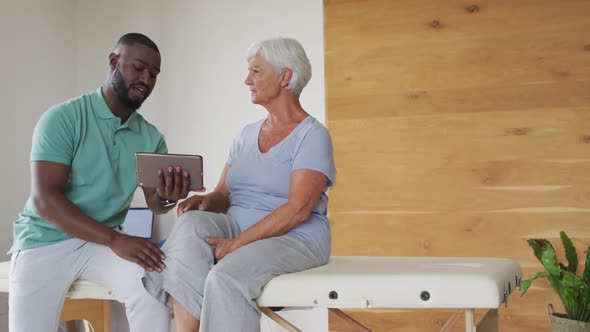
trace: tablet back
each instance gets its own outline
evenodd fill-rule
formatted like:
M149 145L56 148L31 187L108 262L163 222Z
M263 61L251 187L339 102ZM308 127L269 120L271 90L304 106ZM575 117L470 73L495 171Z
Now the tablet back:
M191 181L190 190L197 191L203 189L203 161L202 156L197 155L175 154L161 154L139 152L135 154L136 159L137 177L139 186L148 188L153 187L158 187L158 168L166 172L169 166L173 167L180 166L184 170L190 171L190 179Z

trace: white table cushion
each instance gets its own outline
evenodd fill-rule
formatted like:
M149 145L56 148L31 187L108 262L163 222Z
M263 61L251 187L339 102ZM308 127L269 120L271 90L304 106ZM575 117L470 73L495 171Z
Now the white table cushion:
M419 257L355 257L337 256L331 258L328 265L296 273L283 275L275 278L266 285L257 301L260 306L311 307L315 306L333 308L498 308L506 297L515 289L521 278L521 268L514 260L499 258L441 258ZM424 296L422 292L428 292L428 299Z

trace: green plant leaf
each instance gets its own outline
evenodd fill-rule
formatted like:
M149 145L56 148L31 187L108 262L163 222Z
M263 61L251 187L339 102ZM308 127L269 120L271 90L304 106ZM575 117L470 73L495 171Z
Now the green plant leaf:
M548 240L544 239L531 239L527 241L533 250L535 255L551 275L559 277L561 273L561 270L556 260L556 254L554 249L552 245Z
M530 287L532 284L534 280L536 280L540 278L545 278L549 276L550 276L550 274L546 272L538 272L533 278L521 281L521 285L519 291L520 291L520 295L523 296Z
M585 283L580 277L573 273L568 271L564 271L563 273L562 282L563 287L575 289L580 290L587 289L588 287Z
M588 286L590 287L590 246L586 252L585 269L583 275L583 279Z
M532 285L535 280L542 278L546 278L548 283L560 298L565 309L568 318L578 321L586 322L590 322L590 246L586 252L585 268L583 274L580 276L576 274L579 263L576 250L571 240L565 232L560 232L561 241L565 249L566 257L568 262L567 266L557 261L555 249L549 241L545 239L531 239L526 241L533 250L536 257L543 265L546 271L537 273L533 278L527 280L523 280L520 287L520 293L522 297Z
M565 307L568 318L573 320L582 321L586 320L586 314L587 309L585 297L586 298L590 297L590 289L584 281L580 277L573 273L564 270L561 282L562 288L560 296Z
M568 266L567 271L571 272L575 274L577 270L578 264L578 260L576 250L571 240L564 231L561 231L560 234L561 239L565 250L566 256L568 262Z
M563 286L560 278L555 276L549 275L548 274L547 279L547 280L549 284L556 293L557 294L562 298L562 302L563 302L563 298L564 288Z
M582 294L582 300L583 302L590 311L590 291Z

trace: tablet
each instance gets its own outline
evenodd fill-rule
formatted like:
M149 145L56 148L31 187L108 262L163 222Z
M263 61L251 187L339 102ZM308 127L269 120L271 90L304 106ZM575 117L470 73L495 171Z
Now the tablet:
M158 188L158 168L166 172L169 166L173 167L178 166L182 167L183 171L187 169L190 173L190 191L200 191L203 187L203 165L202 156L197 155L175 154L164 154L137 152L135 155L136 160L137 178L139 186L149 188Z
M148 208L129 208L128 212L121 227L124 232L129 235L140 237L148 239L152 239L153 233L154 213Z

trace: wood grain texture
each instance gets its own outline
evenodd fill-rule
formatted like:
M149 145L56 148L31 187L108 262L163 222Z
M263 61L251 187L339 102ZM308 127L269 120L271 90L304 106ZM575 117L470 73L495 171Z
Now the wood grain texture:
M336 185L330 192L329 216L333 234L332 255L343 255L511 257L519 261L527 278L542 269L524 240L533 237L547 237L559 246L559 230L567 230L581 254L590 244L590 83L590 18L590 0L448 1L426 0L324 0L325 64L327 103L327 123L332 135L338 174ZM545 309L546 303L562 304L542 281L522 299L516 294L511 297L509 309L500 311L500 331L536 331L549 329ZM375 331L438 331L452 312L438 311L397 311L352 311L351 316ZM340 320L330 317L331 331L346 331Z
M61 314L60 321L63 322L75 320L85 320L89 322L95 332L110 332L110 300L84 299L79 299L73 300L69 299L65 299L64 305Z

